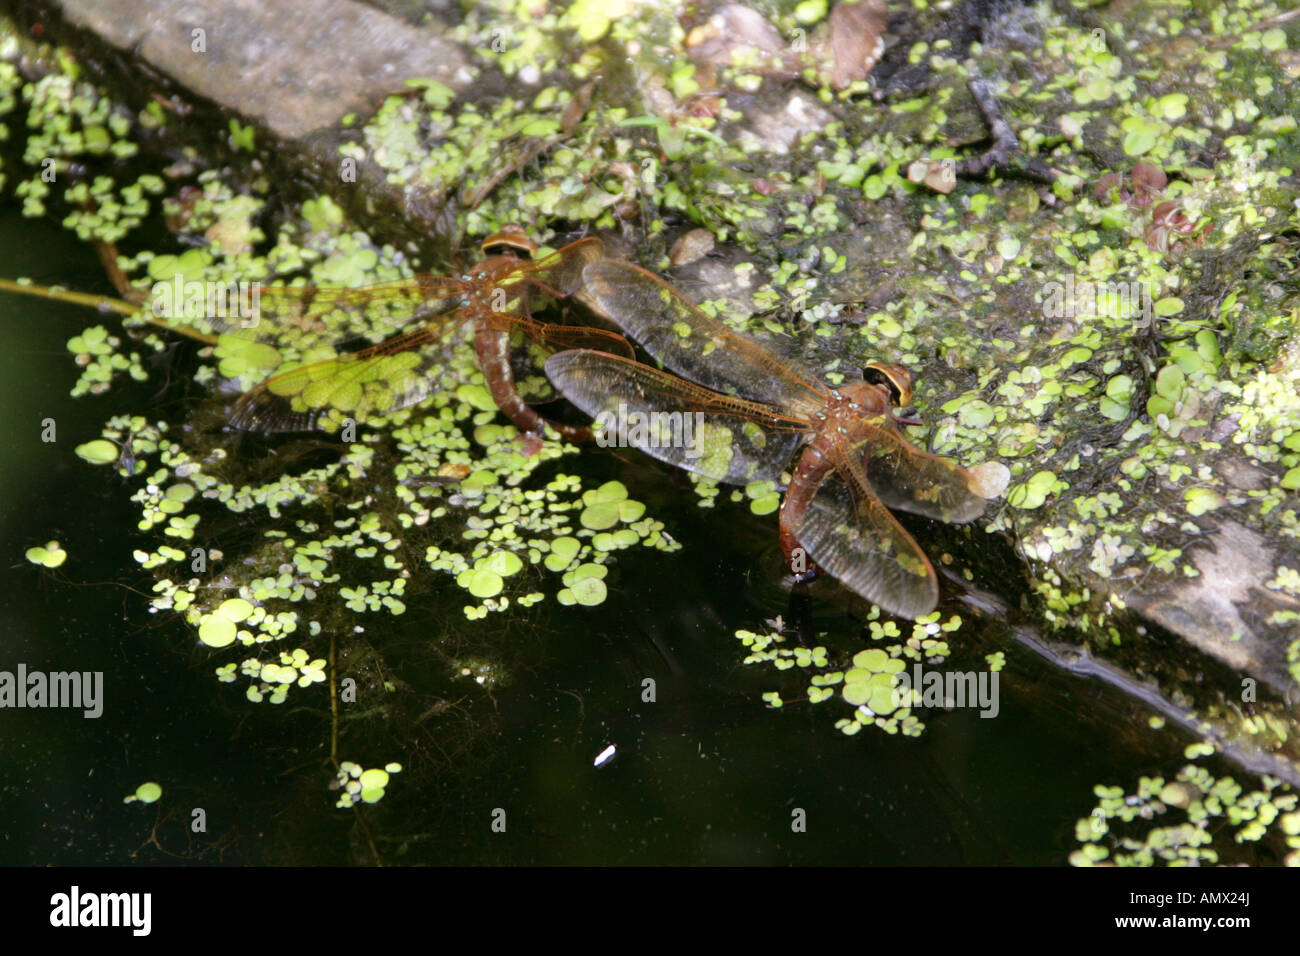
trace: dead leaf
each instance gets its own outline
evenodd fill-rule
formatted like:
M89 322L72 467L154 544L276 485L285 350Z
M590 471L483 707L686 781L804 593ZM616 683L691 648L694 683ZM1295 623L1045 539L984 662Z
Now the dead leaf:
M882 57L884 50L882 36L888 26L888 11L884 0L858 0L858 2L841 2L832 10L829 20L830 32L829 45L833 63L831 86L840 91L856 81L865 79Z

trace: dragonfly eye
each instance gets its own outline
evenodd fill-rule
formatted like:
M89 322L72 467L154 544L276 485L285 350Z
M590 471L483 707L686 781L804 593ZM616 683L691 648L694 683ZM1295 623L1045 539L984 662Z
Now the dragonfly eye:
M867 383L885 386L889 392L892 404L897 407L904 408L911 404L912 396L912 375L906 368L896 365L872 363L863 368L863 378Z

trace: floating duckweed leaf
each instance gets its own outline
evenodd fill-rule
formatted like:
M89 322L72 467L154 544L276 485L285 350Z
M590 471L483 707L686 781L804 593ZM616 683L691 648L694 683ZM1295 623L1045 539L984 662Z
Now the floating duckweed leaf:
M630 13L632 8L628 0L577 0L565 13L562 22L564 26L574 28L583 42L592 43L603 37L610 28L612 22Z
M1163 415L1167 416L1172 415L1174 408L1174 403L1158 395L1155 395L1148 399L1146 407L1148 415L1153 418Z
M1182 369L1177 365L1169 365L1161 369L1157 376L1156 383L1156 394L1175 404L1183 397L1186 386L1186 378Z
M603 603L607 596L607 587L603 581L593 578L582 578L575 582L568 590L577 604L585 606L594 606Z
M156 802L160 797L162 793L162 787L154 782L146 782L138 787L134 795L137 800L145 804Z
M57 568L66 561L67 553L61 546L59 542L52 540L41 546L31 548L26 551L25 556L30 562L50 568Z
M1150 151L1155 146L1157 139L1157 131L1153 127L1144 124L1129 131L1126 135L1123 142L1123 149L1126 155L1133 157L1141 156Z
M213 352L219 361L218 370L223 377L236 377L252 370L274 369L281 364L282 357L279 350L269 345L229 334L220 334Z
M1160 801L1168 806L1184 808L1190 803L1190 794L1188 789L1184 784L1177 782L1172 782L1164 785L1159 794Z
M965 427L976 429L984 428L993 422L994 410L987 402L980 400L972 400L963 405L958 414L958 421Z
M469 591L474 597L482 599L493 597L503 591L504 581L500 575L492 571L478 568L463 571L457 578L458 585Z
M503 577L513 575L522 569L524 563L516 554L506 551L497 551L492 554L477 561L475 565L476 569L492 572Z
M1175 315L1183 311L1184 307L1184 303L1182 299L1177 297L1164 297L1154 303L1153 307L1153 311L1156 316L1165 317Z
M576 603L586 606L594 606L603 602L608 594L603 579L607 573L607 567L587 562L575 570L564 575L565 588L556 597L562 604L569 605Z
M1046 500L1048 496L1056 491L1060 483L1053 472L1046 470L1040 470L1025 483L1012 488L1007 498L1008 504L1014 507L1028 510L1040 507Z
M78 354L110 355L114 348L108 341L107 329L102 326L96 326L87 329L80 335L68 340L67 347L69 351Z
M482 384L463 384L458 386L455 393L458 398L480 411L496 411L497 407L489 392Z
M169 500L184 503L192 500L196 493L196 491L192 485L182 483L170 486L165 493L165 498Z
M389 775L384 769L372 768L362 772L359 779L363 789L377 788L381 790L386 787L389 781Z
M897 702L895 692L891 682L883 684L878 680L874 680L871 684L871 694L867 704L868 709L878 715L885 715L893 713L897 708ZM880 678L887 678L887 675L876 675Z
M593 530L604 530L612 527L619 522L619 502L600 502L586 507L579 518L583 527Z
M1080 346L1069 350L1060 358L1060 365L1062 369L1068 369L1074 365L1089 361L1093 356L1093 350Z
M609 481L595 489L589 490L582 495L584 504L591 505L608 502L618 502L628 499L628 493L626 488L620 481Z
M1106 393L1100 403L1100 409L1103 415L1112 420L1120 421L1127 417L1134 389L1133 379L1129 375L1121 374L1109 379L1106 386Z
M490 446L502 440L505 430L502 425L494 424L485 424L475 428L474 433L474 438L475 442L485 447Z
M891 657L883 650L874 648L861 651L855 655L853 661L855 668L862 669L873 672L882 672Z
M1223 505L1224 499L1217 493L1210 489L1198 488L1188 488L1185 493L1185 506L1188 513L1194 516L1198 516L1218 508Z
M1300 490L1300 465L1289 470L1280 480L1280 486L1285 489L1290 490Z
M463 480L460 485L460 492L467 497L481 497L487 489L498 483L498 476L490 470L481 469L475 471Z
M1172 122L1182 119L1186 114L1187 94L1181 93L1172 93L1161 97L1156 101L1155 111L1161 113L1165 119Z
M843 679L846 684L853 683L864 683L868 682L875 672L863 667L854 667L847 671L843 675Z
M220 648L227 647L235 641L237 633L236 623L221 614L207 614L202 618L199 628L199 639L205 644L214 648Z
M254 610L254 605L242 598L233 598L225 601L217 608L215 613L233 622L238 623L247 620Z
M618 507L618 514L621 521L628 523L638 521L645 514L645 507L644 503L630 499L619 502Z
M118 461L119 453L117 446L105 439L98 439L77 446L74 450L77 455L87 462L98 465L109 464Z
M578 553L581 547L581 543L577 538L570 536L562 536L555 539L551 542L551 554L565 558L566 562L572 560Z
M848 682L847 680L841 692L846 702L852 706L857 707L868 703L874 690L866 680Z

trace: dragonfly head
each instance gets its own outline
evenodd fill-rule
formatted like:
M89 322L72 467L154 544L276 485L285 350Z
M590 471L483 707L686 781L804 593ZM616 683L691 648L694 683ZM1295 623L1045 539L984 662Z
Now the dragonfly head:
M889 392L892 405L902 408L910 405L912 397L912 375L907 369L898 365L871 363L864 367L863 377L870 384L883 385Z
M912 375L905 367L889 364L871 363L863 368L863 377L867 383L880 386L887 390L892 406L898 410L895 414L895 420L903 424L914 425L922 423L910 406L912 399Z
M484 257L491 256L495 251L497 254L511 252L518 258L532 258L539 246L519 225L507 224L497 232L483 240L480 249Z

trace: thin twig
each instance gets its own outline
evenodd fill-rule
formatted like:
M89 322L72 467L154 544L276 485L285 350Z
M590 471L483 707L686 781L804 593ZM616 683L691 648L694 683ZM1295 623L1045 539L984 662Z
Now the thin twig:
M956 175L971 178L983 176L993 169L1019 173L1040 181L1050 183L1055 181L1057 175L1040 160L1025 156L1020 149L1016 135L1003 117L988 80L975 74L968 82L969 89L990 130L994 141L992 147L982 154L963 160L956 164ZM1020 158L1022 167L1014 170L1008 167L1013 156Z

